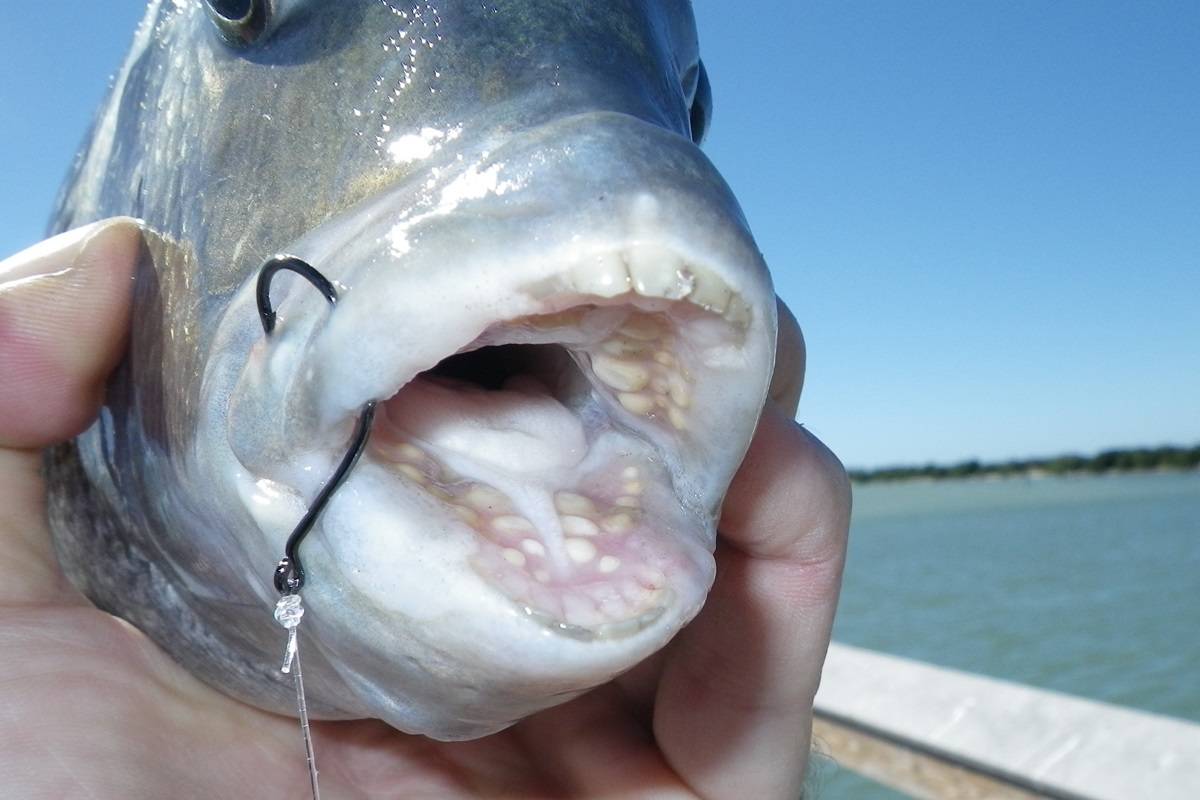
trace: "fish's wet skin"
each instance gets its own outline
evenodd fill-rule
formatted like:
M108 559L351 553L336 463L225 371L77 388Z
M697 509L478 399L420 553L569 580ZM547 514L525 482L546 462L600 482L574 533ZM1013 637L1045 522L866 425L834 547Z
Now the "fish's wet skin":
M482 736L609 680L658 650L697 614L713 581L717 515L766 400L775 358L777 311L770 278L735 200L695 143L708 123L710 102L690 7L684 0L567 4L554 0L217 3L153 1L60 199L56 231L119 214L145 221L130 344L97 424L46 460L56 549L69 576L97 605L134 623L203 681L260 708L294 714L292 683L279 673L271 571L291 531L337 466L364 405L378 403L363 454L304 542L304 681L313 718L380 718L402 730L450 740ZM265 337L256 310L256 282L264 259L285 252L315 267L337 291L336 307L295 274L279 273L272 284L278 327Z

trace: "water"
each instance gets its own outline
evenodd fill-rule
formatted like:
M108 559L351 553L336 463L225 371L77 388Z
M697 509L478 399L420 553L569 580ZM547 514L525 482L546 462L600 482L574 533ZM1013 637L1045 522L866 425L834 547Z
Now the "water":
M856 488L854 517L844 588L834 633L836 640L933 663L1200 722L1200 683L1195 677L1200 658L1200 473L1187 473L870 485ZM818 799L901 797L840 770L826 768L819 777Z

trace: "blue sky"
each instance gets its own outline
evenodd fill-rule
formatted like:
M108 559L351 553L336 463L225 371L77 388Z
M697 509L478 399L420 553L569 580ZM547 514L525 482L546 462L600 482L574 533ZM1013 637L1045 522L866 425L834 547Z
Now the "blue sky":
M1094 451L1108 446L1200 441L1200 51L1200 5L1193 2L832 2L695 0L702 47L714 88L715 116L707 151L737 193L783 295L804 325L811 359L800 418L853 466ZM36 23L4 25L0 33L0 153L0 254L38 240L60 180L141 14L141 2L39 5ZM10 22L30 13L26 5L4 0L0 8Z

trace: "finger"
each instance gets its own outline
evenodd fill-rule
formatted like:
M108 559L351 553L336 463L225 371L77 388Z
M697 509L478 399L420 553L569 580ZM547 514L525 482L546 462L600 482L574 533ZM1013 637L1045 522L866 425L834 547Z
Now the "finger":
M626 710L617 687L610 685L595 690L565 705L550 709L523 721L514 731L524 743L526 752L537 753L543 770L562 796L577 797L651 797L666 800L694 800L694 795L683 786L674 772L664 761L645 726Z
M776 297L778 325L775 365L768 393L770 400L789 415L794 415L797 409L804 381L806 362L806 349L801 329L796 319L784 302Z
M6 377L0 385L0 446L25 449L42 447L73 437L89 424L102 401L104 381L122 353L127 325L132 276L140 244L138 223L130 218L114 218L58 235L0 263L0 374Z
M671 766L705 798L795 798L800 792L811 735L811 709L829 639L844 558L850 504L849 485L842 466L829 450L778 408L767 407L745 463L733 482L722 518L717 580L701 615L674 641L661 678L654 720L655 734Z
M28 603L67 598L71 594L57 566L46 526L38 447L71 437L89 423L102 400L104 379L119 357L127 324L130 278L138 249L138 226L133 220L119 219L102 222L55 237L0 263L0 376L0 390L0 604Z

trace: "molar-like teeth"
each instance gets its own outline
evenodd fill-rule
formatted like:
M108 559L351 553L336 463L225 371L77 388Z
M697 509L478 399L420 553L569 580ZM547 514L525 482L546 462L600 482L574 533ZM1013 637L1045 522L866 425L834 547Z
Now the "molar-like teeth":
M609 251L585 260L571 270L570 283L577 290L583 293L609 298L629 292L633 286L629 271L624 261L618 253Z
M420 485L425 484L427 477L421 470L409 463L402 463L397 466L397 470L406 478Z
M502 552L502 557L509 563L518 567L523 567L526 563L526 557L524 553L514 548L505 548Z
M560 491L555 496L555 505L560 514L590 517L596 515L596 509L594 504L589 498L572 492Z
M492 522L493 528L498 532L504 534L531 534L536 532L532 523L526 518L514 515L504 515L493 518Z
M604 518L601 522L601 526L604 531L611 534L622 534L627 532L633 527L633 518L631 514L624 512L619 512Z
M477 526L480 520L480 516L474 509L458 504L453 504L452 509L463 521L472 526Z
M672 371L667 374L669 396L676 406L685 409L690 406L691 398L690 388L682 375L677 372Z
M591 562L597 556L597 548L589 539L569 537L564 540L564 546L569 557L572 561L578 564L583 564Z
M688 425L687 419L679 408L673 406L668 409L668 418L672 426L677 430L682 431L687 429Z
M638 497L630 495L623 495L617 497L614 501L615 505L625 508L636 509L640 508L640 500Z
M621 392L616 396L622 407L631 413L641 416L647 415L654 410L655 404L653 396L642 393Z
M605 340L599 347L604 353L618 357L642 356L653 347L652 343L624 337L618 335Z
M530 555L540 557L544 557L546 553L546 549L542 543L536 539L528 538L521 541L520 545L523 550Z
M561 518L561 523L565 534L572 536L593 537L599 533L599 528L595 523L585 517L570 515L566 515Z
M598 563L598 570L602 573L608 574L616 571L622 563L618 557L610 555L606 555L601 557Z
M397 449L397 453L400 458L417 463L423 461L426 455L419 447L408 442L403 442Z
M483 485L473 485L463 497L466 504L479 511L502 512L509 509L510 505L507 497L499 491Z
M620 391L629 392L637 392L643 389L650 380L649 370L644 366L635 362L619 359L606 355L598 355L592 361L592 366L595 373L603 382Z

